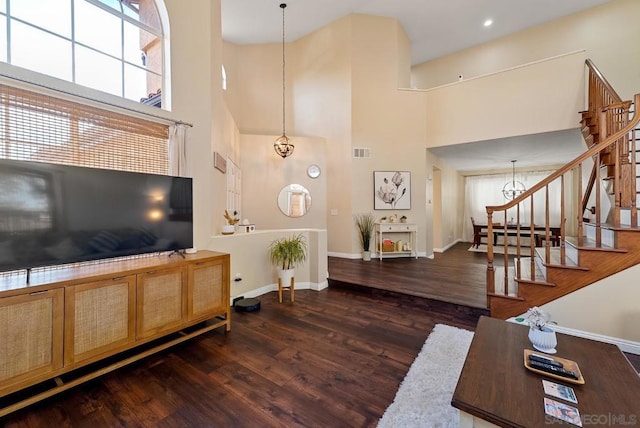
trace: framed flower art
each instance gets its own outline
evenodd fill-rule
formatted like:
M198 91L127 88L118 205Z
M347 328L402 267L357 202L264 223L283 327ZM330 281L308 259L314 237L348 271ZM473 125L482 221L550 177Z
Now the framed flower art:
M406 210L411 209L411 173L408 171L374 171L374 210Z

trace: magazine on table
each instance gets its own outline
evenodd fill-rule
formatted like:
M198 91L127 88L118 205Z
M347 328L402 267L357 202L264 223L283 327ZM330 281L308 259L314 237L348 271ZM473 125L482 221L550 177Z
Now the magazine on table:
M573 389L573 388L553 382L546 380L542 380L543 385L544 393L550 396L574 403L577 403L577 398Z
M553 400L549 398L545 397L544 400L545 413L550 416L572 424L577 426L582 427L582 423L578 409L572 406Z

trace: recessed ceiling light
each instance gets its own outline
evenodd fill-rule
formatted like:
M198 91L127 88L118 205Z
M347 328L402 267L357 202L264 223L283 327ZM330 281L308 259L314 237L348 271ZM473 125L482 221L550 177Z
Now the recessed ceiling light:
M493 24L493 20L491 19L487 19L486 21L485 19L484 26L487 27L488 27L492 25Z

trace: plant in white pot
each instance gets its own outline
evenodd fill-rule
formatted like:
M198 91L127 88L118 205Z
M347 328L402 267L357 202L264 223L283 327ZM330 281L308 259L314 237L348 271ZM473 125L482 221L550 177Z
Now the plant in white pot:
M307 244L302 234L296 234L289 237L281 238L272 242L269 248L269 258L273 265L277 268L279 281L279 291L280 301L282 301L282 287L291 287L293 297L293 282L295 267L306 260L307 252Z
M224 217L226 221L226 225L223 225L222 232L223 235L230 235L234 233L236 225L239 221L237 210L233 212L233 216L229 214L227 210L225 210L224 213Z
M545 311L537 307L532 307L527 311L526 316L530 328L528 336L534 348L542 352L552 354L556 352L557 338L554 330L551 329L547 324L556 322L551 321L551 316Z
M362 251L364 261L368 261L371 260L370 253L370 247L371 237L373 233L376 221L375 216L371 213L361 213L359 214L354 214L354 218L359 235Z

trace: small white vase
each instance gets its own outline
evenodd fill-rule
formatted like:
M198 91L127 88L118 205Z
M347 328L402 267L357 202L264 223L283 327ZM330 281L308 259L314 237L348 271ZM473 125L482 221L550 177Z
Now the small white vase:
M222 234L225 235L229 235L234 233L235 231L235 227L234 225L230 225L226 224L228 225L223 225L222 230Z
M369 251L363 251L362 256L363 254L363 261L370 261L371 259L371 252Z
M528 337L532 344L535 349L542 352L550 354L555 354L556 350L557 340L555 332L548 327L544 326L542 330L534 328L530 328L529 332Z

